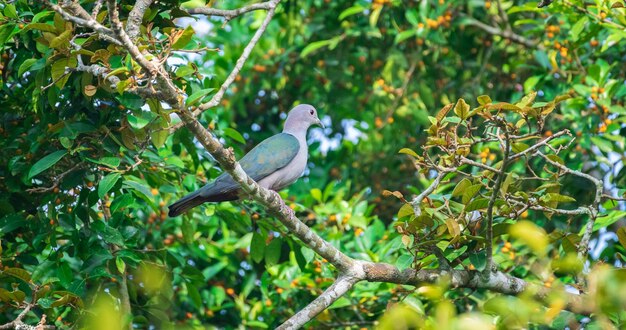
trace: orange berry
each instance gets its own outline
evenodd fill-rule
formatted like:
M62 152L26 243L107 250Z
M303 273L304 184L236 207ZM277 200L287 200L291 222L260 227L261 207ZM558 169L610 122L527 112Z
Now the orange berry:
M596 40L591 40L590 42L590 46L595 47L597 47L599 44L600 43Z
M185 314L187 319L191 319L193 316L194 315L190 312L188 312Z
M156 196L156 195L160 194L159 193L158 189L154 188L152 188L151 191L152 195Z
M226 291L227 294L232 296L232 295L236 294L235 293L234 289L230 288L227 288Z
M280 288L276 288L276 292L279 294L282 294L284 290L283 289L279 287Z

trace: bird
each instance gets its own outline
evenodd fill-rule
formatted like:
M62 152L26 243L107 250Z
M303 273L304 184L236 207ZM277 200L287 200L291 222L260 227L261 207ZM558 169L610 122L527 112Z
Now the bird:
M308 158L308 146L306 138L308 128L313 125L324 127L318 116L317 110L310 104L301 104L294 107L288 114L282 132L264 140L242 157L239 163L245 172L263 188L278 191L288 186L297 180L304 172ZM225 171L212 182L182 198L169 206L169 217L175 217L205 202L220 202L238 200L240 193L239 184Z

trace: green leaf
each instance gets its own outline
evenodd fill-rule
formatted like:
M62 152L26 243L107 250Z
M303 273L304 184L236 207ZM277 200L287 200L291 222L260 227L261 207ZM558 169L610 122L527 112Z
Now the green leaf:
M243 136L237 131L236 130L229 127L224 129L224 134L229 137L240 143L245 144L246 142Z
M19 279L27 283L31 282L31 276L29 272L23 269L19 268L9 268L2 271L2 273Z
M42 23L31 23L26 26L24 30L26 31L31 30L38 30L43 32L47 32L56 33L56 30L54 26L50 24Z
M304 58L305 57L311 53L323 47L329 46L332 42L332 38L328 40L324 40L318 41L313 42L308 45L301 51L300 58Z
M401 32L396 35L394 42L396 44L398 44L404 41L409 38L414 36L417 34L417 30L413 29L409 29L411 30L406 30Z
M100 181L100 182L98 186L98 194L99 198L103 198L105 194L109 192L121 177L121 173L112 173L107 175Z
M89 161L97 164L104 165L111 168L116 168L120 165L121 161L120 158L116 157L103 157L99 159L93 159L88 157L84 157Z
M65 49L69 46L69 42L72 35L71 32L73 31L69 30L66 30L58 36L51 40L50 42L50 46L51 48L60 49Z
M395 264L397 268L401 271L405 270L411 266L414 260L413 256L409 254L405 254L400 256L397 260Z
M355 5L355 6L350 7L341 12L338 18L340 21L349 16L350 16L364 12L366 9L366 8L359 5Z
M27 59L21 64L18 70L18 76L20 76L21 77L32 65L38 61L37 59Z
M469 258L470 262L474 265L475 269L479 271L483 271L485 269L486 265L486 253L483 249L479 252L475 253L470 253Z
M401 148L398 153L405 154L412 156L416 158L419 158L419 156L416 152L411 149L407 148Z
M252 237L251 241L250 250L250 254L254 262L259 263L263 260L266 245L265 244L265 240L261 234L257 232L255 232Z
M194 239L194 233L195 233L193 225L189 219L188 217L183 217L183 221L181 229L183 235L184 243L189 244L193 243Z
M569 196L563 195L556 193L548 193L540 197L540 201L547 203L558 202L556 203L569 202L574 202L577 200L574 198Z
M72 57L73 58L63 58L58 60L52 64L51 69L51 74L52 80L56 82L55 85L60 89L64 87L68 80L70 75L71 69L76 68L77 64L77 59Z
M626 227L620 227L616 232L619 241L621 245L625 248L626 248Z
M139 116L132 115L128 115L128 121L131 127L135 129L141 129L143 128L150 123L151 118L148 116L143 114Z
M469 186L465 189L463 193L462 202L463 204L467 204L480 190L482 188L482 184L475 184Z
M195 32L191 26L192 25L188 25L180 36L178 36L172 45L172 49L181 49L185 47L191 40Z
M15 19L19 19L19 17L17 13L15 5L11 3L7 3L9 4L5 4L4 13L4 15L10 18Z
M118 256L117 258L116 256L116 267L120 274L124 275L125 276L126 265L122 258Z
M411 204L409 203L405 203L400 209L398 212L397 217L399 219L400 219L407 216L411 216L415 215L414 210Z
M282 239L278 238L274 238L270 243L265 249L265 260L268 265L274 265L278 264L279 260L280 260L282 244Z
M203 89L196 92L192 94L187 98L185 102L187 106L193 105L201 100L211 92L215 89L213 88L206 88L208 89Z
M453 191L451 195L453 197L462 196L466 189L472 185L470 180L466 178L464 178L457 184Z
M322 191L318 188L314 188L310 190L310 195L317 201L321 203L322 201L323 203L322 195Z
M478 100L479 104L483 106L492 103L492 102L491 98L487 95L482 95L477 97L477 102Z
M70 285L73 279L73 273L68 263L66 262L61 262L59 266L57 271L57 275L59 279L62 286L66 288L68 288Z
M454 110L455 114L463 120L467 118L469 113L470 107L465 101L464 99L460 98L459 98L454 108Z
M67 153L68 151L58 150L44 157L35 163L30 170L28 175L28 179L33 177L51 167L63 158Z
M611 142L606 140L600 137L594 136L590 138L592 139L591 140L595 146L597 146L599 149L608 154L612 152L613 152L613 146Z
M378 20L383 8L383 6L378 6L373 9L370 14L369 21L370 25L372 28L376 27Z

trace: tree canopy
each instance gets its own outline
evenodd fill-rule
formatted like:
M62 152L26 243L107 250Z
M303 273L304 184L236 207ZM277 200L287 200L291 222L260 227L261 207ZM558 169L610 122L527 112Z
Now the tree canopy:
M0 3L0 148L0 321L0 327L116 329L145 328L418 328L623 328L626 317L626 166L626 65L626 7L621 0L464 1L332 0L203 1L105 0L16 0ZM309 130L309 165L302 178L279 194L262 189L237 166L238 159L265 138L281 131L286 112L299 103L314 104L326 127ZM229 173L250 197L244 201L202 205L179 217L167 217L168 205L225 172Z

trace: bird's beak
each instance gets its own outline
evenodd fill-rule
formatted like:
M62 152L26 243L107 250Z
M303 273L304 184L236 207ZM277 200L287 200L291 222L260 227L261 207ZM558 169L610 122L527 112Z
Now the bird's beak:
M315 118L317 119L315 123L320 126L324 129L325 129L325 126L324 125L319 118Z

